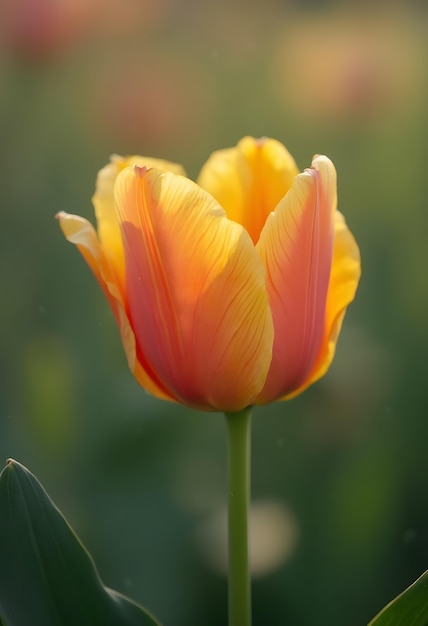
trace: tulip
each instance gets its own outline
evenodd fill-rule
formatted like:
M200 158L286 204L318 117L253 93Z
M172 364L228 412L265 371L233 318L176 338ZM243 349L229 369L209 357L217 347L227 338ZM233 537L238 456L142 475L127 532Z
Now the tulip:
M115 158L99 173L93 202L97 221L97 232L87 219L62 212L58 216L63 233L70 242L76 244L103 289L117 321L129 366L139 383L152 395L199 409L234 413L254 404L262 404L295 396L324 375L331 364L346 309L354 297L360 274L359 248L337 209L336 172L332 163L326 156L315 156L310 167L300 174L294 160L282 144L274 140L245 137L235 147L213 153L202 170L196 184L187 178L179 164L142 157Z

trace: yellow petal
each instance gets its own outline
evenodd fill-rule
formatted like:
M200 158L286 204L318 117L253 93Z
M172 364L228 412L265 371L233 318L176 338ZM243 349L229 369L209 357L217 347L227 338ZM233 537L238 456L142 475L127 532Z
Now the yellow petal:
M245 137L233 148L214 152L202 169L197 183L211 193L225 210L229 218L243 225L256 245L267 217L274 209L290 188L298 170L294 160L284 146L276 140L264 138L257 140L251 137Z
M133 164L172 171L178 174L185 174L182 166L168 161L135 155L127 157L113 155L109 164L100 170L97 177L95 194L92 199L96 214L98 235L106 255L114 264L120 280L124 280L124 263L121 236L114 206L114 196L113 191L116 178L120 171Z
M76 245L103 289L107 298L113 298L112 307L118 302L123 303L123 295L116 285L114 272L104 251L98 239L96 231L90 222L84 218L76 215L61 212L56 215L62 231L67 240Z
M264 269L248 235L243 228L227 219L223 210L212 197L186 178L154 169L126 168L118 177L115 188L115 198L124 243L126 274L126 291L129 304L129 319L136 338L138 358L147 371L155 372L170 395L180 402L193 407L211 410L237 411L252 403L262 387L270 363L273 335L272 321L266 294Z
M291 189L269 217L263 230L257 248L267 272L267 286L273 318L275 335L272 361L264 389L258 399L259 403L269 402L293 392L305 383L312 370L320 350L325 330L326 307L333 253L334 217L337 202L336 193L336 174L333 164L325 157L315 157L311 168L296 177Z
M137 360L136 353L135 337L129 323L126 311L127 306L126 295L123 291L123 286L117 279L117 273L110 263L109 259L100 243L94 228L87 220L79 216L62 212L57 215L61 229L67 240L76 245L97 279L111 307L120 330L121 336L129 366L143 387L152 394L160 398L172 400L162 387L149 377Z

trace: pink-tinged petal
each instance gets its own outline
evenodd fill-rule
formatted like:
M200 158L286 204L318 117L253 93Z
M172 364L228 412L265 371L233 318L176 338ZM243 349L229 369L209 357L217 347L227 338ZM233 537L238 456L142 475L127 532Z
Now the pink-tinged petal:
M352 234L347 227L343 216L338 210L335 214L335 232L333 260L326 305L326 317L324 335L320 350L311 372L303 385L292 395L297 395L324 375L327 371L334 357L337 342L347 307L354 299L361 273L361 265L359 248Z
M312 370L320 350L325 330L327 297L333 256L334 218L337 203L336 186L336 173L333 164L326 157L320 156L313 159L312 167L296 177L292 187L273 213L271 213L261 234L257 249L266 269L269 298L273 317L275 334L272 361L265 385L258 399L257 403L267 403L293 392L305 383Z
M127 293L130 323L135 335L139 361L155 372L170 395L183 404L209 410L237 411L252 403L262 388L271 359L273 329L266 291L264 269L248 235L242 227L226 218L224 211L210 195L186 178L157 170L137 167L125 169L118 177L115 187L115 199L124 242Z
M214 152L202 169L197 182L203 188L213 195L226 212L229 218L243 225L256 245L267 218L290 188L298 171L295 161L283 145L278 141L266 138L260 139L245 137L233 148Z
M124 168L134 164L142 166L153 167L164 170L169 170L184 175L184 170L181 165L163 160L136 155L125 157L113 155L109 163L99 171L96 183L96 190L92 199L96 214L98 236L106 255L114 266L119 281L124 283L124 263L122 241L120 230L116 215L114 204L114 184L117 176Z
M57 216L62 231L67 240L76 245L98 281L111 307L120 330L121 336L129 366L142 386L153 395L164 399L173 400L157 382L155 377L151 378L138 361L136 355L135 337L131 328L126 311L126 296L123 290L123 286L117 280L117 273L110 263L109 259L100 243L94 228L87 220L79 216L60 212Z

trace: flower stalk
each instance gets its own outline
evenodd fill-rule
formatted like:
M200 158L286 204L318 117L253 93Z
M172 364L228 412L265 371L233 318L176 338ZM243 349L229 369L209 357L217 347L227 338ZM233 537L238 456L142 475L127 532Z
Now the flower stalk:
M225 413L226 417L228 437L228 546L229 550L228 591L228 604L229 626L251 626L251 589L249 559L248 532L248 512L250 500L250 461L251 439L251 406L237 413Z

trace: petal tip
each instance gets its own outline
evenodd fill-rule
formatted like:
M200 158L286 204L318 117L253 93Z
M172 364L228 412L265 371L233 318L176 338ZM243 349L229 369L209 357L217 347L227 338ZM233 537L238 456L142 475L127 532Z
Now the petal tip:
M150 168L145 165L141 166L137 164L134 164L133 167L134 173L135 173L137 177L141 177L145 176L148 171L153 168Z

